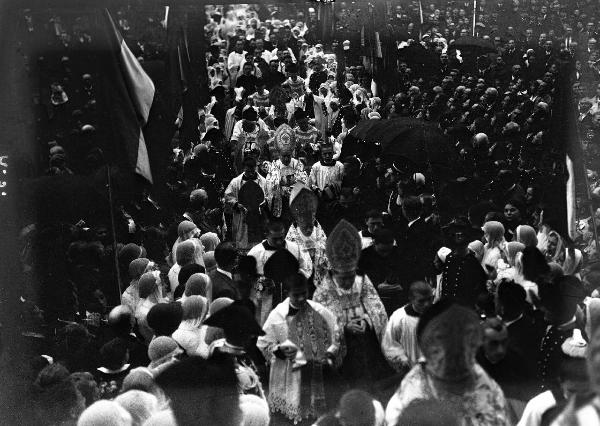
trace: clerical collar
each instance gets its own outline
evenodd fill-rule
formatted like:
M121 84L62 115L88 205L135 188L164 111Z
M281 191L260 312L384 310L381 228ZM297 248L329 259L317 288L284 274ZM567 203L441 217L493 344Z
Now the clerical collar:
M104 374L111 375L119 374L120 373L126 370L130 367L130 364L124 364L121 368L113 370L109 369L105 367L101 367L97 368L97 370Z
M417 218L413 220L408 223L408 228L412 227L410 226L412 225L421 218Z

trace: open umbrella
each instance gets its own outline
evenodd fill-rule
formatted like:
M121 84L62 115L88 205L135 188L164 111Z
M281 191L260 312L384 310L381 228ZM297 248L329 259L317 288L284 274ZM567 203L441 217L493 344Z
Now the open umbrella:
M456 39L453 45L456 49L461 50L471 50L476 51L481 54L490 53L495 53L497 50L491 41L467 35L468 36L462 36Z
M444 179L451 178L454 174L457 154L446 136L436 123L409 117L403 117L398 119L388 120L368 120L362 121L351 131L352 135L369 143L379 143L381 147L381 156L387 160L394 160L401 159L410 164L414 165L415 170L428 171Z

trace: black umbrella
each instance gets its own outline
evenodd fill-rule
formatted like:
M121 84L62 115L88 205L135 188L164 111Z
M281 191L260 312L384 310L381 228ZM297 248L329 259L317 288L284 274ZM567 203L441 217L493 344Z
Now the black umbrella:
M350 133L356 137L367 142L381 144L381 156L388 160L395 160L400 159L415 166L415 170L428 170L440 178L444 175L444 179L454 176L456 154L450 142L436 123L408 117L404 117L392 120L363 120Z
M481 54L486 53L492 53L497 52L497 50L491 41L467 35L468 36L462 36L455 40L453 45L455 49L462 50L471 50L476 51Z

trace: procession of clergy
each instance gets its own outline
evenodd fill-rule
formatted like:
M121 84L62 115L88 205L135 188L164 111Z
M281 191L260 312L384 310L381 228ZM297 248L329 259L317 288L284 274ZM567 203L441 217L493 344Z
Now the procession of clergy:
M360 60L353 63L348 42L343 42L338 55L325 53L321 44L308 45L308 27L302 22L274 20L262 24L249 9L231 7L227 12L215 9L206 30L212 41L208 65L211 100L200 112L200 143L180 140L172 161L192 190L168 259L168 286L144 247L130 243L119 249L119 262L132 281L107 319L108 326L130 337L131 321L137 323L137 336L148 349L150 380L163 387L170 400L171 419L181 422L201 405L185 399L195 384L221 367L201 363L224 357L233 362L242 409L265 411L266 422L327 425L510 425L600 425L599 382L600 302L582 282L582 252L569 246L542 216L528 187L522 187L504 152L483 132L467 137L464 145L474 152L482 146L487 160L476 165L501 185L491 201L462 206L457 193L454 219L442 228L435 204L434 184L426 170L413 170L400 161L388 162L377 153L377 147L359 140L352 131L360 121L405 116L434 119L436 107L445 112L444 92L454 97L447 102L448 110L475 102L487 115L475 119L495 121L506 106L493 82L465 79L440 57L440 81L426 97L403 64L397 78L405 79L402 93L383 106ZM97 369L108 384L120 374L124 389L143 375L127 368L134 358L131 344L128 355ZM536 108L528 125L535 129L539 120L547 125L549 94L522 86L510 89ZM104 409L98 401L83 412L78 424L90 426ZM110 360L112 340L101 348L101 356ZM228 396L215 386L211 402ZM210 402L202 410L213 410Z

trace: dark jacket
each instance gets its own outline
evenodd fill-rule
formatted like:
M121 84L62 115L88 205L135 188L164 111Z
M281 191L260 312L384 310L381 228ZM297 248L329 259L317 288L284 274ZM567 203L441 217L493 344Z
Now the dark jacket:
M240 300L240 294L238 289L236 285L233 280L224 274L216 270L214 270L208 274L212 282L212 299L214 300L221 297L227 297L236 300Z

